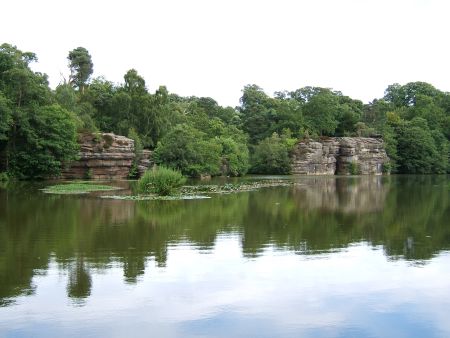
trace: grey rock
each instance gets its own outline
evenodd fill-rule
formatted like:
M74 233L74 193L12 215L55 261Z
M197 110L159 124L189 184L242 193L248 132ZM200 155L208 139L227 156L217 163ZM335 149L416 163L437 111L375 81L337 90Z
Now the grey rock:
M318 141L308 140L303 140L296 144L292 153L292 168L291 172L294 174L315 175L348 175L356 172L363 175L381 175L383 171L383 166L390 161L385 150L383 140L378 138L350 137L332 137L328 138L324 138Z

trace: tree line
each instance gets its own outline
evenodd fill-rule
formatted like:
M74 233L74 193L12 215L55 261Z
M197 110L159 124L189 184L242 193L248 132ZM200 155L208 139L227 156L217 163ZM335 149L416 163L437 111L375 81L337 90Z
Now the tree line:
M425 173L449 173L450 106L450 93L441 91L426 82L414 82L403 85L395 84L388 86L383 97L366 104L329 88L305 87L292 91L279 91L270 96L256 85L244 86L238 107L223 107L210 97L182 97L161 86L153 93L148 91L144 78L134 69L127 70L122 84L115 84L102 77L92 78L94 64L88 50L79 46L67 54L69 76L53 90L49 87L47 75L31 70L30 64L38 60L34 53L21 51L15 46L5 43L0 46L0 167L1 177L11 176L21 179L55 177L60 173L61 168L77 158L78 150L77 135L86 132L112 132L135 139L137 155L144 148L153 149L155 161L168 167L179 169L184 175L197 176L204 174L239 176L247 173L288 174L290 169L290 152L298 140L338 136L383 136L391 162L389 170L395 173Z

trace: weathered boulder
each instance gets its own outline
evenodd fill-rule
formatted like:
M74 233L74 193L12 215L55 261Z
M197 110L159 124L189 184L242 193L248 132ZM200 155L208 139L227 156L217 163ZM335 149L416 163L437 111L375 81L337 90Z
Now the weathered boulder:
M123 136L116 135L112 133L87 133L79 135L79 141L80 147L79 160L73 162L67 167L62 170L62 178L71 179L81 179L85 178L102 179L123 179L128 177L131 168L135 157L133 140ZM139 173L145 171L144 167L151 165L151 152L145 150L138 165Z
M383 171L383 165L389 162L384 146L383 140L376 138L352 137L333 137L329 138L324 138L318 141L306 140L299 142L294 148L292 155L292 174L318 175L328 175L369 174L380 175Z

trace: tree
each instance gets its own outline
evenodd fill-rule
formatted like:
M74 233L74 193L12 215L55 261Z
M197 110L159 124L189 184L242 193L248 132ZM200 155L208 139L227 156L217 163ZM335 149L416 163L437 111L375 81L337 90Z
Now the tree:
M70 73L69 79L69 83L83 93L84 93L85 87L89 79L93 72L93 63L90 55L87 49L83 47L78 47L71 51L70 51L68 56Z
M337 114L336 118L338 123L335 133L340 136L353 136L356 132L356 127L357 123L361 120L363 107L363 103L358 100L354 100L347 96L339 96L339 103L337 109Z
M432 97L436 97L441 96L442 93L430 84L423 82L411 82L403 86L397 83L391 85L386 89L384 99L388 102L394 103L395 107L407 106L411 106L416 105L418 95L422 95Z
M139 75L135 69L131 69L127 71L127 72L124 76L125 83L124 86L125 89L128 93L136 95L142 95L147 93L145 86L145 80Z
M339 101L338 96L333 93L329 90L324 89L315 94L310 97L303 107L305 122L309 130L320 135L325 135L332 136L338 126L337 113L338 113Z
M426 121L421 118L416 118L410 122L404 122L397 127L397 140L398 144L397 149L399 173L407 173L424 174L435 173L439 171L435 166L438 153L435 143Z
M38 107L33 114L20 113L18 117L18 121L19 127L14 138L14 143L9 153L10 161L10 172L15 176L19 178L46 178L52 176L58 176L62 167L75 159L78 154L78 147L76 133L76 122L73 114L64 109L58 105Z
M251 160L252 165L251 170L252 173L263 174L289 174L291 169L290 166L290 161L288 153L288 147L277 133L273 133L272 136L261 141L254 149Z
M241 176L246 174L249 168L249 151L246 144L240 142L236 140L231 137L219 137L218 140L222 148L221 161L222 165L221 174L225 175L234 176Z
M3 95L1 91L0 92L0 142L2 141L6 141L8 137L8 133L10 129L13 122L12 117L12 112L11 105L8 99Z
M206 134L187 124L181 124L176 126L162 138L155 150L154 154L156 163L164 165L173 169L179 170L184 174L190 176L197 177L203 174L216 175L220 173L222 147L216 139L207 139Z
M269 116L272 106L273 100L265 94L261 88L256 85L246 85L243 90L243 94L240 100L241 104L240 110L243 130L249 135L250 143L255 144L268 136L267 134L270 124Z

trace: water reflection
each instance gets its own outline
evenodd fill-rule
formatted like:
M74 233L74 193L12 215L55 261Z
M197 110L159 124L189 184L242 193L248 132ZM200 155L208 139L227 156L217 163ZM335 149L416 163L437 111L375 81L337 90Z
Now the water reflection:
M8 306L17 296L34 294L36 289L32 282L35 275L47 272L52 261L68 275L66 291L67 296L81 304L91 295L92 271L106 271L117 265L121 266L124 282L133 285L142 280L151 260L159 268L167 267L168 249L184 244L200 252L211 253L216 247L218 238L231 238L240 244L238 250L246 258L259 259L269 250L307 255L329 254L362 242L377 248L382 247L389 260L405 260L417 264L425 264L443 250L450 248L450 229L448 222L450 211L448 178L444 177L422 176L424 177L296 178L297 184L291 187L270 188L254 192L217 196L209 200L142 202L107 200L92 196L68 196L46 195L39 192L36 185L24 184L3 188L0 192L0 306Z

